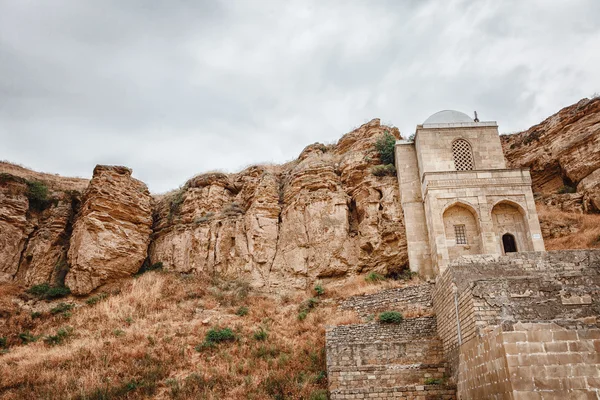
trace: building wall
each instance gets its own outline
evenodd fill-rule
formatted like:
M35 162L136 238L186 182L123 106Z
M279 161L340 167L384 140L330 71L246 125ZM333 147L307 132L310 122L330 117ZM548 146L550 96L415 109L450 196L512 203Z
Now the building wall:
M505 321L560 321L564 327L575 329L587 323L595 323L600 305L600 292L595 288L600 287L600 250L575 250L565 251L515 253L504 256L481 256L455 261L437 280L433 295L434 310L436 314L439 334L450 365L454 367L458 365L458 348L484 333L491 327L499 326ZM458 305L458 324L456 306Z
M458 128L424 128L418 125L416 133L415 141L421 178L424 173L430 172L451 171L456 170L452 151L452 143L457 139L461 138L467 140L470 144L473 152L474 170L495 169L506 169L506 164L499 137L496 123L486 126L486 123L478 124L474 123L471 127L462 126Z
M464 345L460 353L460 364L457 383L459 398L467 400L486 399L536 400L551 399L597 399L600 383L600 329L582 327L569 330L554 323L517 323L507 327L501 326Z
M408 250L409 264L411 271L420 273L423 276L433 276L430 245L425 214L425 210L421 193L421 188L416 154L414 144L410 142L397 142L395 149L395 158L405 225L407 234L407 246Z
M544 251L544 246L532 192L530 175L528 170L489 170L485 171L464 171L429 173L423 176L422 189L425 204L427 227L431 245L432 260L434 271L442 273L451 261L462 255L475 254L471 249L455 248L452 230L448 238L443 215L448 208L458 204L471 210L478 228L480 240L478 254L502 254L500 229L507 228L507 223L495 224L492 210L500 203L510 203L522 211L522 222L518 229L510 228L520 241L519 251ZM501 206L495 210L500 213L507 208ZM502 216L499 220L506 221L507 216Z

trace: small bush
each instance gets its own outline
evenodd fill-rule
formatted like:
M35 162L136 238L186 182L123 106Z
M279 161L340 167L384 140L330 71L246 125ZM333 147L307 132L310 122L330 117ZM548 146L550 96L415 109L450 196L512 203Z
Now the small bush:
M225 342L232 342L236 340L236 336L230 328L212 328L206 333L204 342L196 347L197 352L207 348L211 348L218 344Z
M385 311L387 312L383 312L379 315L378 319L380 323L391 324L398 324L402 322L403 320L403 316L400 312L394 311Z
M378 165L374 167L373 167L371 171L373 175L380 177L387 176L395 176L396 174L396 170L394 165L392 164L386 164L384 165Z
M439 385L443 384L443 380L438 378L427 378L424 383L426 385Z
M386 280L385 276L376 272L370 272L365 278L366 281L371 283L375 283Z
M125 331L124 331L120 329L116 329L113 331L113 335L119 337L125 335Z
M394 154L394 150L396 139L389 131L385 131L383 135L376 140L375 145L375 149L378 153L382 164L395 164Z
M39 336L35 336L33 335L28 331L27 331L19 334L19 338L22 342L24 344L35 342L39 339Z
M321 284L317 284L314 288L314 290L317 296L321 296L326 292Z
M69 288L65 286L51 286L46 283L42 284L33 286L26 292L41 299L54 299L64 297L71 293Z
M44 183L37 181L27 181L27 190L26 195L29 201L29 208L33 210L41 211L47 207L49 203L48 196L48 187Z
M31 312L31 318L34 319L39 318L43 315L42 314L41 312L34 311L36 312Z
M50 335L45 337L44 340L45 343L52 346L61 344L72 334L73 328L68 326L64 328L60 328L57 332L56 335Z
M50 310L50 311L51 314L56 315L54 314L64 313L74 308L74 304L60 303L55 307Z
M108 297L108 294L106 293L101 293L97 295L91 297L86 300L86 304L91 305L89 306L94 305L101 301L102 300Z
M264 341L267 339L268 335L268 333L262 328L258 329L260 330L255 331L253 336L255 340L260 341Z
M6 348L7 346L7 338L5 337L0 337L0 348Z
M236 313L235 314L239 316L245 316L247 315L249 311L248 307L244 306L240 306L236 311Z
M303 311L299 312L299 313L297 317L298 320L302 321L307 318L308 312L306 311Z

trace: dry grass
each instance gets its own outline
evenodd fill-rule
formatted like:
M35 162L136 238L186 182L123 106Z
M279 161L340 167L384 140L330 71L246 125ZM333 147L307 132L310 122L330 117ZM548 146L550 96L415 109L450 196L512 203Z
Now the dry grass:
M584 214L565 212L552 207L538 204L537 206L539 218L545 234L544 239L546 250L586 249L587 248L600 248L600 214Z
M358 295L371 294L387 289L405 287L416 285L424 283L417 275L407 280L398 280L388 279L377 282L370 282L365 279L365 275L358 275L346 280L339 286L328 289L331 296L337 298L345 298Z
M313 309L302 322L297 319L298 303L283 304L278 300L249 293L247 285L237 282L224 284L201 277L193 277L161 272L149 272L124 284L120 292L89 306L83 302L69 314L45 315L33 320L25 308L12 314L7 325L0 325L0 336L7 336L11 345L8 352L0 356L0 399L44 398L53 399L110 399L114 398L217 399L310 398L311 393L326 388L324 350L324 325L330 321L335 307L324 302ZM196 347L204 341L206 333L213 327L229 327L236 333L236 341L197 351ZM52 346L40 340L66 326L73 327L64 343ZM20 330L29 330L31 335L40 339L33 343L19 345L18 334ZM255 340L254 333L261 328L269 334L265 341ZM242 304L248 307L249 315L237 316L234 311Z

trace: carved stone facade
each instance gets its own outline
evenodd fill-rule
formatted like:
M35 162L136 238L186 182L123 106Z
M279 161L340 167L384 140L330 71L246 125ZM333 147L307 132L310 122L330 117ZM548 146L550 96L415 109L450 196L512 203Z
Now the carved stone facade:
M545 251L531 187L531 179L528 169L507 169L500 141L496 122L475 122L464 114L454 111L443 111L433 115L417 128L414 141L397 141L396 146L396 164L406 228L410 269L424 276L441 275L451 261L459 257L486 254L500 255L510 252L533 251Z

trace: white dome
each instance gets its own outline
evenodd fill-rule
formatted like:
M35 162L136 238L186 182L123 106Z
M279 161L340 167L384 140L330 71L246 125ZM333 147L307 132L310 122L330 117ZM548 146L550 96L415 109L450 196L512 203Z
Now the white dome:
M432 115L425 120L424 124L429 124L452 123L471 123L475 121L472 118L465 114L461 112L453 110L444 110L436 113Z

